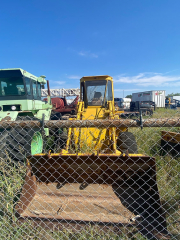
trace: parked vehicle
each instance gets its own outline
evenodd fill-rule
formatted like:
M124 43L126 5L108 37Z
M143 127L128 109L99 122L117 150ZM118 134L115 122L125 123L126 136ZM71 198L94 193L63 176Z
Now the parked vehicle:
M177 105L179 102L179 101L174 99L170 97L166 97L165 102L165 108L173 109L177 109Z
M170 100L179 100L180 102L180 96L172 96L168 97L172 99Z
M79 99L79 94L72 102L68 104L66 97L61 98L59 97L51 98L51 100L53 107L51 115L51 120L55 120L62 119L62 116L67 115L74 115L76 114L76 110ZM42 101L47 101L47 98L46 98Z
M131 98L114 98L114 102L116 107L117 106L121 109L125 109L123 110L127 109L130 109L130 106Z
M142 112L143 115L152 115L154 110L155 110L155 103L151 101L138 101L134 102L131 102L130 105L130 111L133 112L140 112L138 113Z
M45 76L37 77L24 70L20 68L14 68L12 69L0 69L0 121L10 121L23 120L38 119L42 121L50 119L52 108L50 96L47 97L47 101L45 102L41 100L41 89L47 82L48 92L50 92L49 86L49 82L45 80ZM38 153L42 153L43 149L43 138L44 132L47 137L49 134L49 129L46 128L42 129L37 127L31 128L24 128L23 130L19 127L17 128L13 128L9 130L0 129L0 137L1 141L0 152L0 157L4 158L8 155L11 159L19 161L23 161L26 155L34 154Z
M180 107L180 100L176 100L176 103L177 107Z
M132 102L146 102L144 103L150 102L150 105L153 101L155 103L155 107L160 108L166 107L165 106L165 91L163 90L159 91L161 90L155 90L153 91L148 91L144 92L132 93Z
M68 127L68 137L66 147L58 153L38 154L28 157L27 173L19 202L15 208L20 217L33 199L36 193L37 187L42 188L39 182L48 183L57 183L56 188L60 188L67 183L80 183L80 189L82 190L90 184L98 183L99 184L112 184L117 195L125 206L139 217L139 224L146 224L154 230L161 232L166 229L166 221L162 213L162 209L156 179L156 168L155 159L149 156L142 154L138 154L137 144L133 133L129 132L127 127L123 126L118 128L110 125L107 127L100 127L92 125L88 128L85 123L94 119L98 123L107 119L113 122L115 119L119 119L114 106L114 96L113 81L112 77L106 75L104 76L81 77L80 84L81 93L77 108L77 115L76 120L82 121L86 125L79 127ZM48 207L44 200L39 204L31 204L29 213L36 211L40 205L49 212L49 215L53 220L58 219L58 210L52 215L51 206L55 201L54 194L49 199L49 192L44 194L44 198L48 199ZM44 216L40 213L39 217L48 218L47 211ZM71 119L72 126L75 119Z

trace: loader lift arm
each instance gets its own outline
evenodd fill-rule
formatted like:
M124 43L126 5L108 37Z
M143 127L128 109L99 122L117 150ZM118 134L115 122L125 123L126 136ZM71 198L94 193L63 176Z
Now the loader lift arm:
M118 128L114 127L98 128L92 126L88 127L69 128L66 148L62 149L60 153L38 154L28 157L28 167L31 172L29 181L32 181L32 186L37 186L38 182L47 183L55 183L64 185L66 183L79 183L84 185L93 184L107 184L112 185L114 192L125 206L136 215L141 215L141 220L137 225L140 227L145 227L150 230L155 230L161 233L167 233L166 222L162 209L156 179L156 164L154 158L136 152L136 148L131 148L131 146L127 146L128 142L126 140L126 153L123 144L118 146L118 141L121 137L123 132L128 132L128 128L124 127ZM114 106L114 101L113 82L112 77L106 75L102 76L93 76L80 78L80 100L78 104L77 116L76 120L92 120L96 119L100 120L107 119L112 120L119 119ZM22 214L24 210L28 207L27 203L24 203L22 194L19 202L16 206L17 213ZM24 192L28 192L27 185L25 182L25 188ZM37 189L34 187L34 193Z

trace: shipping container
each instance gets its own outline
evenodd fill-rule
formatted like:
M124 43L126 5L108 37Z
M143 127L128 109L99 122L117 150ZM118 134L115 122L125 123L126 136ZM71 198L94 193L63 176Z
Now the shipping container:
M136 93L132 93L132 102L134 102L139 101L139 102L143 101L148 102L146 101L154 102L156 107L165 107L165 90L154 90L152 91L148 91Z

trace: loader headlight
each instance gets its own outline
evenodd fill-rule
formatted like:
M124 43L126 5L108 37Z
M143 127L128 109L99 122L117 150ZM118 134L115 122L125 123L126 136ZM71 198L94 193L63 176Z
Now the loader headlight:
M15 111L16 110L16 106L11 106L11 110Z

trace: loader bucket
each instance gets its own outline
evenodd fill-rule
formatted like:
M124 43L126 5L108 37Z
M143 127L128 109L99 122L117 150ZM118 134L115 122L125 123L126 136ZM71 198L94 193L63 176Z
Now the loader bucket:
M37 186L36 182L36 178L35 175L33 175L30 164L28 162L27 167L25 181L25 182L22 189L21 193L20 200L15 207L16 212L16 216L19 217L25 210L29 204L30 204L34 197L36 193Z
M147 156L131 154L127 155L105 154L94 155L80 154L77 155L73 154L37 154L27 158L29 163L25 182L19 202L15 208L18 214L21 215L31 202L35 195L36 187L38 183L43 183L47 184L52 183L57 184L58 189L66 183L80 183L80 189L84 189L89 184L100 184L111 185L115 194L120 200L122 205L124 206L135 215L141 215L143 219L141 223L151 228L155 228L159 231L166 229L166 221L163 215L156 180L156 168L155 159ZM48 202L49 206L51 205L50 201L55 201L53 193L51 193L52 198ZM49 192L43 195L44 200L45 198L51 194L50 193ZM58 192L62 192L60 188Z

